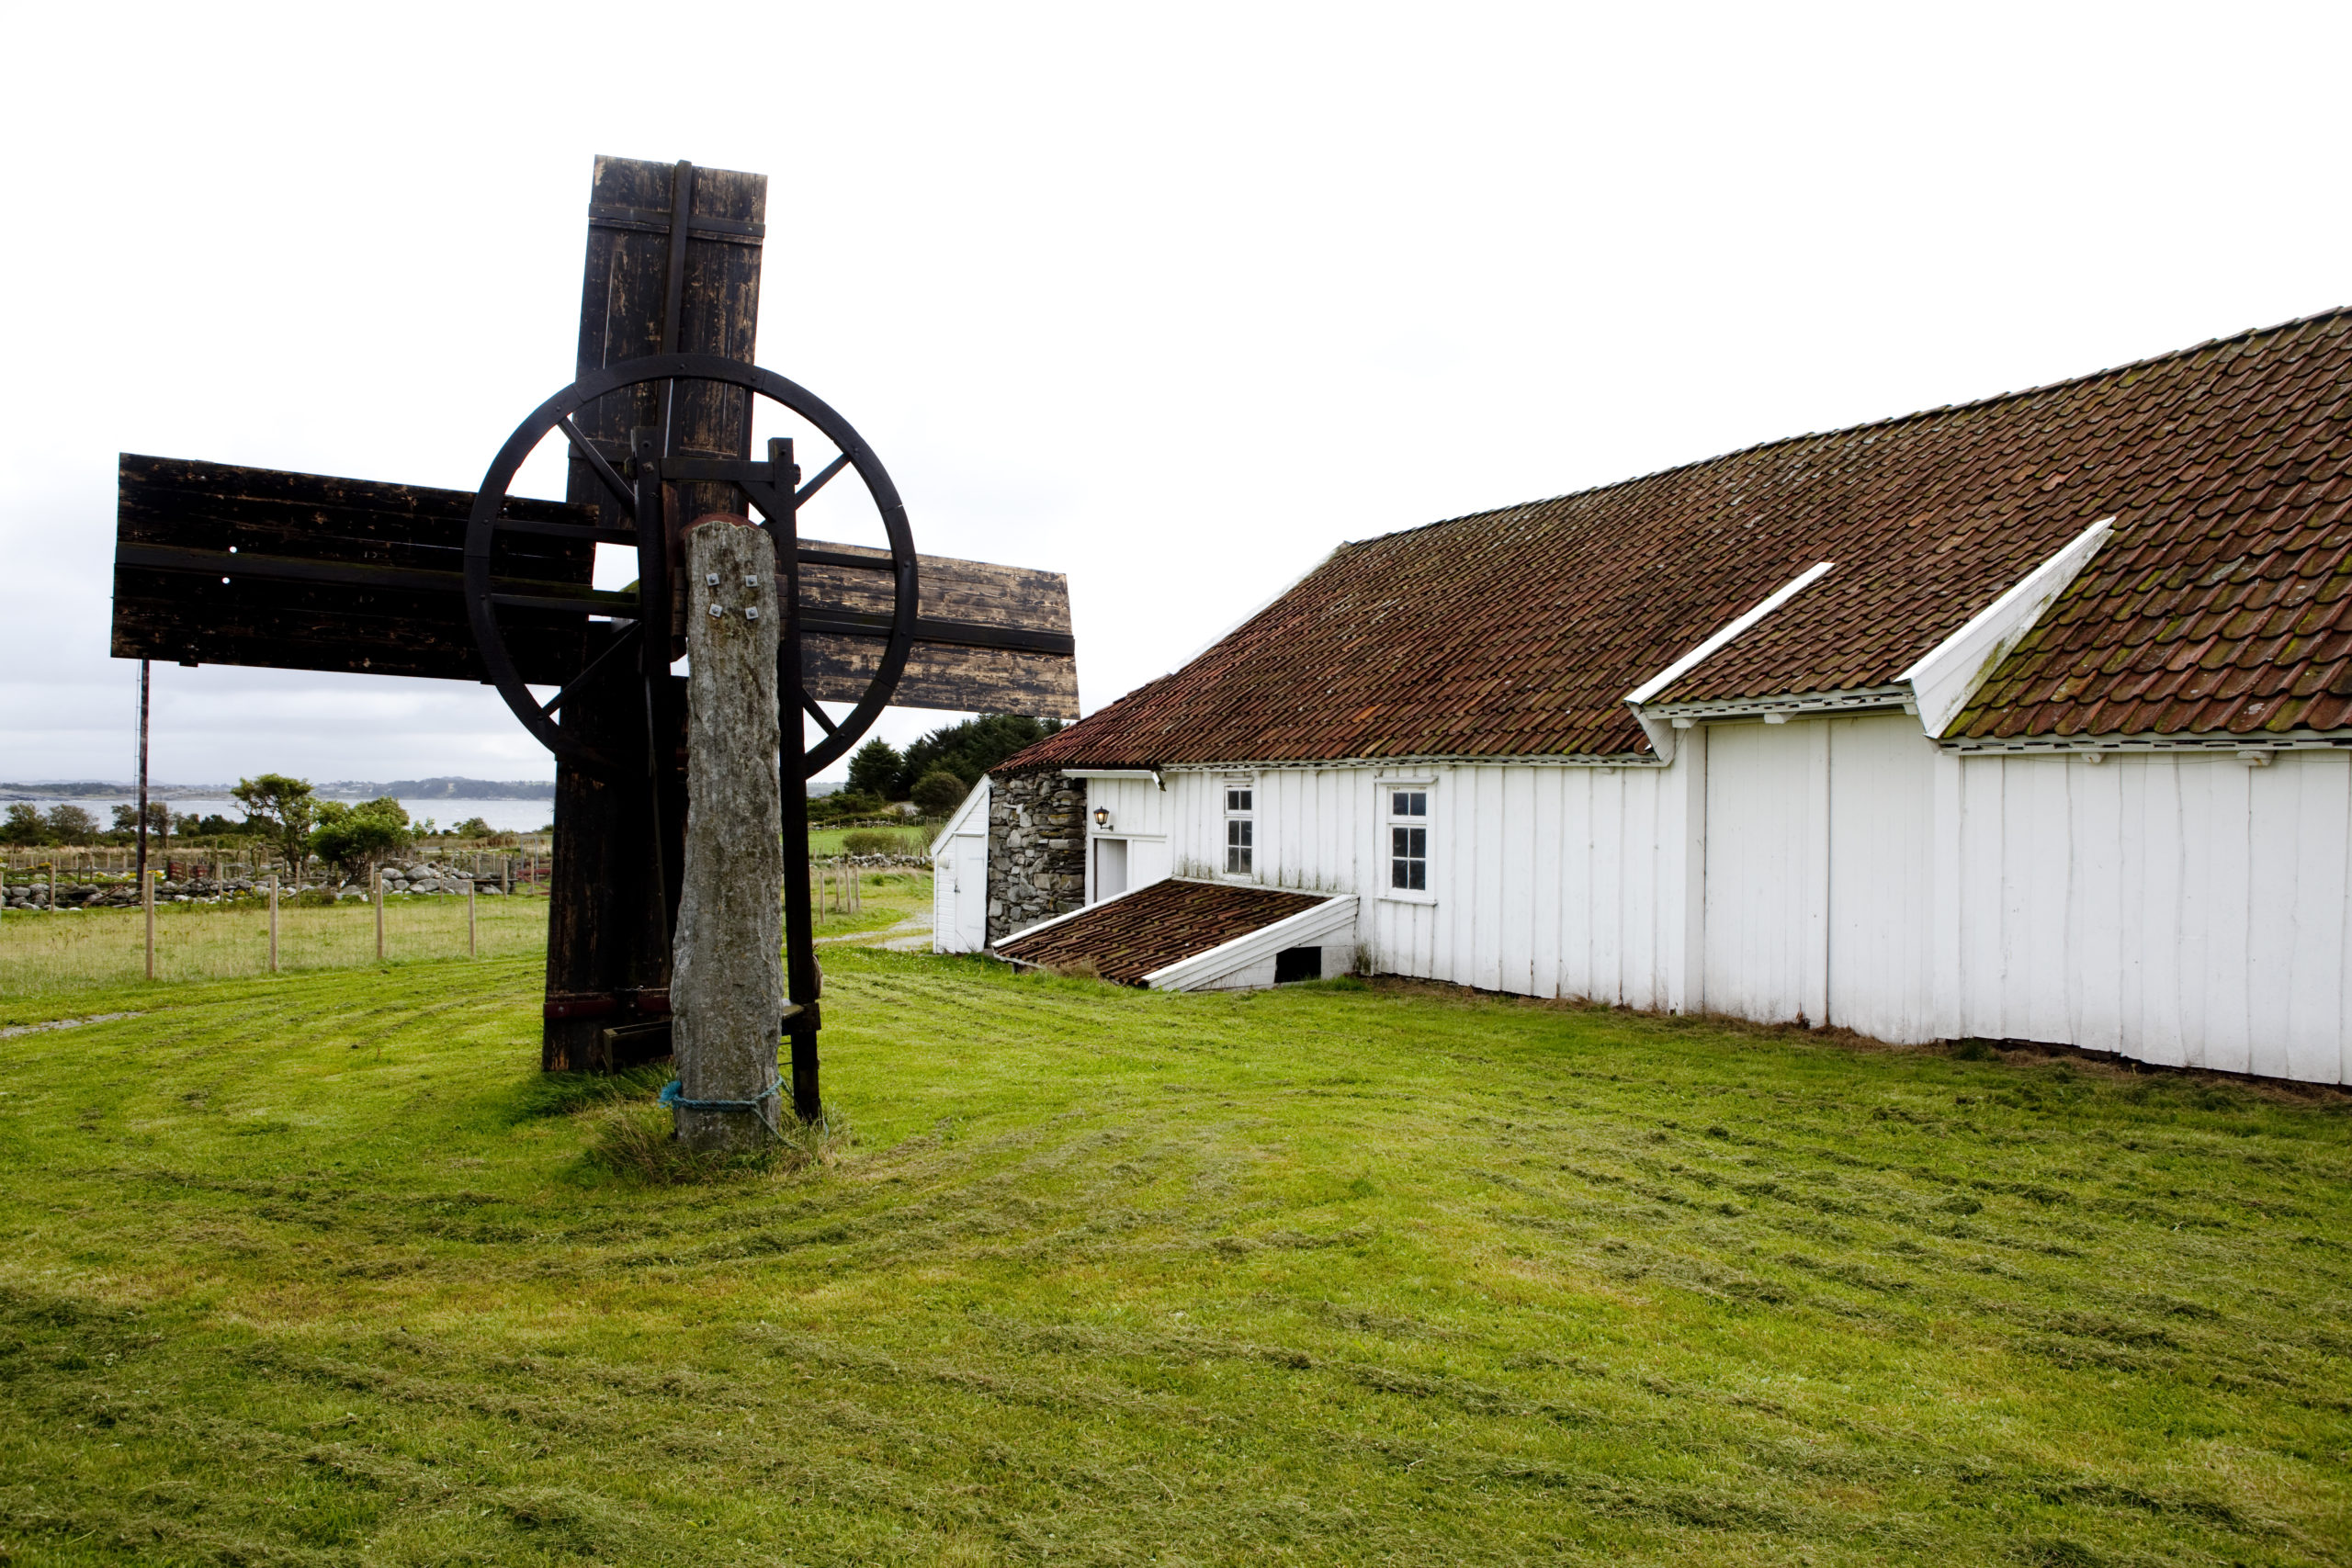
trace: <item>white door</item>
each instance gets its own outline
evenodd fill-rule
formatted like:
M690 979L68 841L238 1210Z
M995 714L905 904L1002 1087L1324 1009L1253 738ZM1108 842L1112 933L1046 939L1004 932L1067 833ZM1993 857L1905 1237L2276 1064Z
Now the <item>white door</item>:
M1123 839L1096 838L1093 841L1095 855L1095 900L1099 901L1126 891L1128 884L1128 842Z
M987 840L984 833L958 834L951 838L955 934L952 951L977 952L987 946L986 916L987 877Z

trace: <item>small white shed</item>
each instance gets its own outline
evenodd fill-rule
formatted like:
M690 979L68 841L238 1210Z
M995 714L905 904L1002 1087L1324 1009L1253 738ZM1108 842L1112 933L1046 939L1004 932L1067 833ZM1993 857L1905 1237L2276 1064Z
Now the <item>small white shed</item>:
M934 950L943 953L978 952L987 947L988 857L990 782L984 776L948 818L932 843L934 905Z

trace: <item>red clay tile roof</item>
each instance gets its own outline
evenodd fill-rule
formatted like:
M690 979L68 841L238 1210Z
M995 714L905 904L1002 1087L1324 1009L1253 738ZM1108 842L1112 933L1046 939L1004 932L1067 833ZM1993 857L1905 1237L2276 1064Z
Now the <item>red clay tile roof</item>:
M1010 760L1004 770L1372 757L1647 753L1623 694L1810 565L1827 559L1837 569L1655 699L1664 703L1883 686L2098 517L2118 518L2112 537L1951 729L1954 734L2253 732L2352 728L2352 310L2341 310L2037 389L1825 434L1796 437L1608 487L1352 543L1201 657Z
M998 955L1023 963L1060 967L1091 963L1102 979L1136 986L1148 974L1326 902L1328 896L1182 880L1163 880L1090 908L1033 935L1022 933L995 945Z

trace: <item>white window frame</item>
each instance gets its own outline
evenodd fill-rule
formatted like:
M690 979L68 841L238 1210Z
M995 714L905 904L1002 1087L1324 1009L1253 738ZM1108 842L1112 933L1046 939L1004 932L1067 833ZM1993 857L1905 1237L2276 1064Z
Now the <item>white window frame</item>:
M1439 902L1437 820L1440 795L1437 780L1431 775L1376 778L1375 817L1378 824L1375 897L1396 902L1433 905ZM1396 828L1419 829L1425 832L1423 846L1424 886L1418 889L1393 886L1394 865L1393 833ZM1395 809L1394 794L1421 795L1425 809L1421 816L1399 816Z
M1260 819L1255 798L1260 787L1256 775L1227 775L1218 779L1219 819L1217 868L1220 879L1253 883L1257 880L1258 852L1263 847L1255 830ZM1237 871L1231 866L1232 852L1237 847L1249 851L1250 866ZM1232 822L1247 823L1247 844L1238 846L1232 843ZM1234 791L1244 792L1249 806L1238 809L1231 804Z

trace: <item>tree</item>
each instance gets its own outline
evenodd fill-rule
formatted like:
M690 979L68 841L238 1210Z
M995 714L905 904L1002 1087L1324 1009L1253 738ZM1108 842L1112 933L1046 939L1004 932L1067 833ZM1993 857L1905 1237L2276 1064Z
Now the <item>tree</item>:
M486 839L492 836L492 830L485 819L476 816L460 822L449 830L451 835L459 839L471 840Z
M54 841L65 844L81 844L96 840L98 830L97 821L89 811L78 806L62 804L51 808L45 820L46 831Z
M5 823L0 823L0 841L17 847L36 847L47 841L47 827L39 809L28 803L18 802L8 806Z
M273 773L265 773L251 779L242 779L230 792L243 808L249 828L273 840L284 859L289 874L299 875L311 831L317 818L318 807L309 782Z
M831 795L812 796L809 803L809 818L812 822L843 820L876 816L885 810L885 803L877 796L842 789Z
M319 802L316 808L317 824L309 834L308 847L313 852L343 868L348 875L361 876L392 852L407 846L412 838L407 813L395 798L385 796L352 807L337 801Z
M139 829L139 808L133 802L112 806L112 823L109 830L111 834L135 839ZM171 813L167 804L160 801L150 801L148 807L148 825L151 832L161 834L169 831Z
M910 798L928 815L943 817L953 811L967 794L969 786L958 776L943 767L927 773L914 784Z
M899 752L886 741L877 738L869 740L854 754L848 772L848 789L850 793L883 799L905 798L907 792L897 783L904 770L904 761Z
M955 773L968 788L1003 760L1060 729L1060 722L1012 715L987 715L930 732L908 747L894 780L893 798L907 798L914 783L936 768Z

